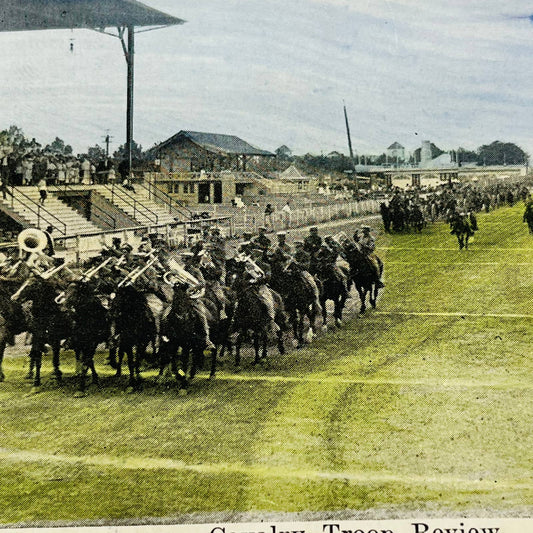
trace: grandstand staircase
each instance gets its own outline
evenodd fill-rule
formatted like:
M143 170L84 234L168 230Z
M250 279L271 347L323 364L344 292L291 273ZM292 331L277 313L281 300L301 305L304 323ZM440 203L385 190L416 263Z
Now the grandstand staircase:
M189 213L177 205L174 205L171 198L163 192L158 190L156 193L146 187L142 184L134 184L135 192L129 191L120 185L111 186L107 185L96 185L92 188L99 194L129 216L134 219L141 225L151 226L152 225L162 225L174 223L178 220L185 220L190 218Z
M39 203L40 195L37 187L25 186L9 189L13 196L8 194L6 199L0 199L0 208L24 227L36 227L44 230L48 226L53 226L56 236L73 236L99 232L100 228L61 200L49 194L43 206Z

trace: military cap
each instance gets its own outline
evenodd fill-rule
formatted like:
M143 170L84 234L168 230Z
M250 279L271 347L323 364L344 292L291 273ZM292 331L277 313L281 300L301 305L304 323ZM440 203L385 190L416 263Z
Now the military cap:
M287 232L283 231L279 231L278 233L277 231L277 235L278 237L282 236L286 236L287 234Z
M362 225L361 228L363 231L367 231L371 230L371 227L367 225Z
M318 231L318 227L317 226L314 226L310 227L309 231L312 232L316 232Z

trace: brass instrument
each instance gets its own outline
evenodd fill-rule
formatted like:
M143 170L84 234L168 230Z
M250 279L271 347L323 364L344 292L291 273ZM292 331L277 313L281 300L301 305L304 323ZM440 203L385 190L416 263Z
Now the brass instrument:
M250 256L245 254L242 252L235 257L238 262L245 262L246 272L252 277L254 281L258 281L261 278L265 278L265 273Z
M118 285L118 287L126 286L130 286L147 270L158 261L158 257L152 257L143 267L139 266L134 269L129 273L124 278Z
M47 280L49 279L63 269L66 268L69 263L65 261L64 263L56 267L53 267L44 272L40 273L39 274L39 275L42 279Z
M19 233L17 240L21 258L22 256L22 252L27 252L31 254L40 253L46 248L48 241L45 233L37 228L27 228Z
M91 268L84 273L82 273L79 281L87 282L100 270L105 266L112 260L115 258L110 257L104 261L100 264ZM55 298L55 302L60 305L64 303L66 299L66 293L67 292L63 291Z
M172 258L168 263L171 269L164 274L163 277L164 282L170 285L174 285L176 283L182 283L190 285L187 291L191 299L197 299L201 297L205 294L205 288L199 280L191 274L180 264Z

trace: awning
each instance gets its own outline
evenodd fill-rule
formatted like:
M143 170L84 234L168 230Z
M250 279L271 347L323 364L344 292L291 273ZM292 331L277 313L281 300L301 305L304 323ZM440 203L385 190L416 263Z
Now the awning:
M167 26L185 23L182 19L177 18L147 6L135 0L2 0L0 8L0 32L82 28L93 29L103 29L111 27Z

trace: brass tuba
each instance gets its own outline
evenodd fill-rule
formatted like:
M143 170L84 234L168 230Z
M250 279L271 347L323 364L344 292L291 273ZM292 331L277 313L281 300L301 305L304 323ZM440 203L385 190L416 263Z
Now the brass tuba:
M22 256L22 252L35 253L41 253L46 247L48 243L46 235L43 231L36 228L28 228L20 232L17 239L20 253Z

